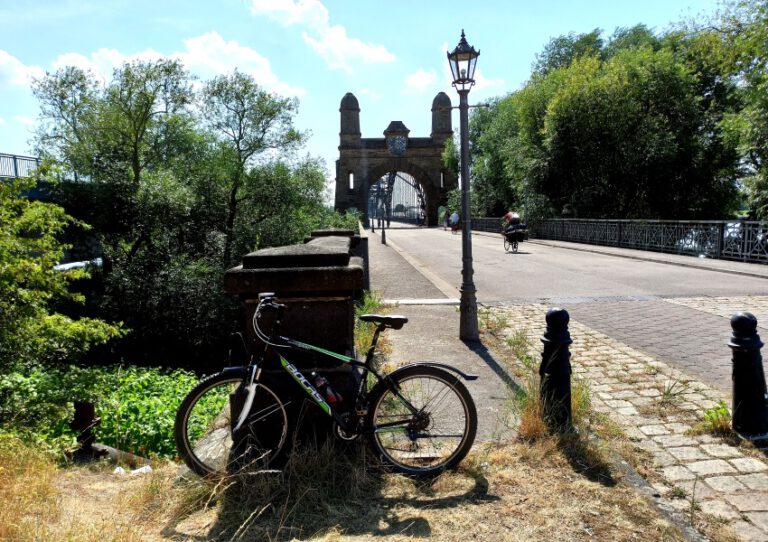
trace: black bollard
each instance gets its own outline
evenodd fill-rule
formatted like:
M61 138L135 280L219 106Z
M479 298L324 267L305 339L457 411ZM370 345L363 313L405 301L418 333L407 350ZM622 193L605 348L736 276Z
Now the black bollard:
M386 232L385 234L386 228L382 226L381 229L381 243L386 245Z
M749 312L740 312L733 315L730 320L733 333L728 345L732 350L732 379L733 383L732 426L734 430L743 436L754 439L764 439L768 437L768 408L766 404L766 385L760 349L763 345L757 332L757 318Z
M375 233L375 219L371 219L371 229L372 233Z
M571 371L569 346L572 342L568 329L569 315L565 309L553 308L547 312L546 317L547 328L541 340L544 344L541 364L539 369L540 379L540 393L545 420L551 431L559 433L571 432L572 428L572 412L570 379Z

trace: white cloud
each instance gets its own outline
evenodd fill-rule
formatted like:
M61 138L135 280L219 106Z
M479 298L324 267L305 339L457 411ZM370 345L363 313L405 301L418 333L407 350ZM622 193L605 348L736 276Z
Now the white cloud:
M186 51L175 53L171 56L180 60L191 72L203 77L209 77L220 74L230 73L236 69L251 76L263 87L280 95L295 96L304 96L304 89L283 83L272 70L269 60L256 51L233 40L227 41L215 31L185 40Z
M33 127L37 125L37 121L33 118L27 116L17 115L13 117L13 121L17 123L29 127Z
M0 117L0 126L4 125L5 123L6 125L6 120L2 117Z
M228 41L214 31L185 40L183 50L171 53L168 57L179 60L192 73L203 78L209 78L217 75L230 73L236 69L253 76L256 82L268 90L285 96L304 96L305 90L283 83L272 70L269 60L256 51L233 40ZM158 60L166 56L151 48L129 56L114 49L101 48L87 56L77 53L66 53L58 56L52 64L54 70L68 66L74 66L90 71L104 82L110 78L114 69L125 63L139 60L146 61Z
M349 37L345 27L338 25L330 25L328 10L319 0L251 0L251 11L254 15L265 16L285 26L299 25L307 28L302 34L304 39L326 62L330 68L351 72L353 64L358 61L368 64L392 62L396 57L382 45L362 42L360 39Z
M0 50L0 86L15 86L28 87L31 82L32 78L41 77L45 74L42 69L36 66L28 66L4 50Z
M405 85L402 92L405 94L422 94L431 87L432 87L437 79L437 75L434 70L426 71L420 68L417 71L405 77L404 81Z

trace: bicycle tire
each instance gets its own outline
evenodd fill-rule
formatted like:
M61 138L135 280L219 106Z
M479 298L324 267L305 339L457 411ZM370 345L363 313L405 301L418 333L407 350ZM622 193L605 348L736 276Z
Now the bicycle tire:
M174 436L179 454L189 468L201 477L228 475L243 469L263 469L275 464L286 454L289 430L289 418L285 406L273 390L261 383L256 383L257 388L250 414L237 439L233 438L229 395L242 389L243 377L229 373L217 373L204 379L195 386L183 400L177 412L174 428Z
M509 252L511 246L509 241L505 238L504 240L504 244L505 252Z
M513 254L514 252L515 254L518 250L518 243L517 241L513 241L511 246Z
M396 384L400 394L425 415L420 418L412 415L386 385L379 383L369 394L369 409L367 425L370 430L370 443L376 455L387 465L397 471L413 476L430 476L454 467L467 455L473 444L477 429L477 414L474 402L469 392L457 375L436 367L425 365L417 365L399 370L388 376ZM379 428L380 424L386 423L393 418L409 418L409 425L400 430L390 427ZM435 399L439 401L426 410Z

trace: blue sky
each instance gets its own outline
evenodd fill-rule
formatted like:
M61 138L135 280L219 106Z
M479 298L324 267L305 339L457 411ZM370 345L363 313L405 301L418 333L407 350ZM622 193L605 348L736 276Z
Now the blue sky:
M71 63L89 69L106 78L114 66L136 58L174 57L182 60L190 71L202 79L237 69L250 74L269 91L300 98L297 126L312 133L305 151L326 161L329 179L335 175L339 126L338 104L345 93L352 91L360 101L362 137L380 137L391 120L402 120L415 137L430 135L431 103L438 91L446 91L455 104L459 99L451 87L445 51L455 48L463 28L470 44L481 51L476 78L478 83L469 96L471 104L518 89L529 76L532 61L551 37L602 28L608 36L617 28L642 23L659 32L682 20L714 13L718 0L532 0L462 1L392 0L388 2L357 0L0 0L0 21L4 21L0 42L0 152L30 154L29 140L39 108L29 89L29 79Z

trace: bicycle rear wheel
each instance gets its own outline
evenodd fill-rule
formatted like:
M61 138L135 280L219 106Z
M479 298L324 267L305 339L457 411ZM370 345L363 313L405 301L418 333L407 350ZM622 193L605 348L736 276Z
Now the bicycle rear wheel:
M245 468L254 469L267 468L278 460L286 449L289 420L284 404L270 388L260 383L255 383L256 389L250 413L243 427L233 436L233 404L238 405L237 398L244 394L242 377L226 373L218 373L203 380L189 393L180 406L175 420L174 435L178 451L189 468L199 476L223 476Z
M518 251L518 241L513 241L511 245L512 252L515 253Z
M386 463L398 471L412 475L433 475L455 466L465 457L473 444L477 428L477 412L471 396L457 375L435 367L423 365L403 369L390 375L402 397L416 409L415 415L387 386L380 384L370 393L368 425L372 432L370 440L376 454Z

